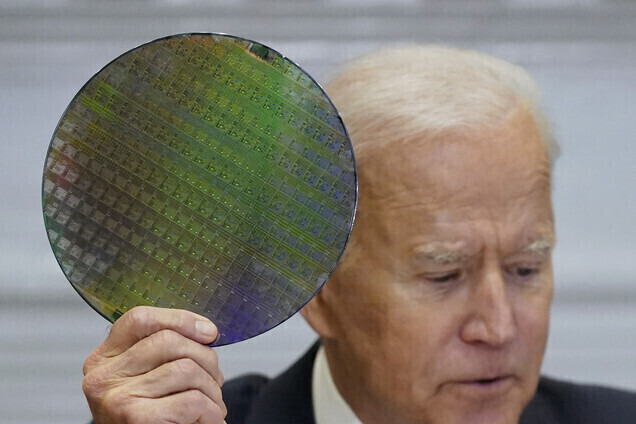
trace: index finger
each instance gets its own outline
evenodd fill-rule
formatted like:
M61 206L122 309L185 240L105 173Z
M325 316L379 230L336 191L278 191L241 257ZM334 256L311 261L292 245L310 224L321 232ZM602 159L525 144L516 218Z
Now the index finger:
M145 306L140 306L132 309L123 315L114 323L109 335L101 346L101 354L106 357L116 356L127 350L139 341L152 334L165 329L172 330L190 339L203 344L212 343L218 336L218 329L209 319L189 311Z

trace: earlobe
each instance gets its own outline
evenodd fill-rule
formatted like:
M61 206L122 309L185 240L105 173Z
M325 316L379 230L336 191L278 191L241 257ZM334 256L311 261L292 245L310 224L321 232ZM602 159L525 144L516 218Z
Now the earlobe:
M333 338L334 334L332 320L331 306L328 301L329 297L328 288L328 284L325 284L319 293L301 309L301 313L306 321L321 338Z

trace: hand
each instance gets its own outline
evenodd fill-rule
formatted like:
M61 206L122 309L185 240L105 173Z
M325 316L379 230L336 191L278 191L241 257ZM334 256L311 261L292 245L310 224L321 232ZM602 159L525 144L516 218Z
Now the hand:
M125 423L222 424L227 411L221 395L223 376L219 368L216 352L207 346L217 338L218 330L208 319L188 311L147 307L136 307L125 314L116 321L105 341L90 354L84 364L83 389L96 424Z

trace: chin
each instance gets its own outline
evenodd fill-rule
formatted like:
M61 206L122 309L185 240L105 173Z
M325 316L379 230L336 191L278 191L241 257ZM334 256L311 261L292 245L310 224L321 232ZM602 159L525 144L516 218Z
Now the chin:
M456 402L444 405L444 407L435 410L424 420L414 421L430 424L517 424L523 410L524 405L509 398L505 399L502 398L500 402L485 402L481 404L476 404L472 402L470 405L460 405Z
M517 424L520 417L520 413L503 413L498 411L494 411L491 413L486 413L478 414L473 417L468 417L463 422L467 424Z
M452 420L442 420L443 423L482 424L517 424L519 420L522 410L522 408L518 408L511 405L495 407L489 407L485 406L481 408L465 411L461 414L452 414L455 415Z

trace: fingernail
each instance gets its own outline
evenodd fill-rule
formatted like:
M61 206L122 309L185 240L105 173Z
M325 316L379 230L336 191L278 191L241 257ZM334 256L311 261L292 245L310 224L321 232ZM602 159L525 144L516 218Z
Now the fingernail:
M203 336L209 338L213 338L217 336L218 331L215 325L208 321L202 321L200 320L195 322L195 327L198 333Z

